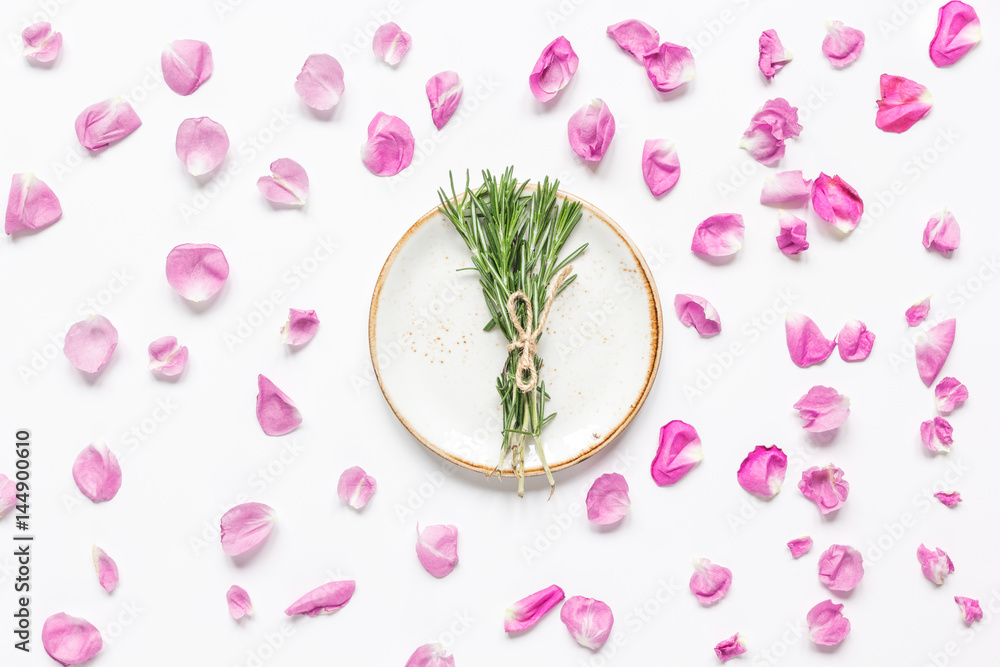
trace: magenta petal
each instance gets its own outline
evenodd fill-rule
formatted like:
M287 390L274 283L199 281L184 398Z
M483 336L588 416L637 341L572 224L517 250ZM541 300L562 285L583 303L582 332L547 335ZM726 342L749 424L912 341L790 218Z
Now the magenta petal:
M674 420L663 426L660 431L658 448L651 465L651 476L658 486L674 485L703 459L700 439L694 427L680 420Z
M90 315L86 319L72 325L67 332L64 342L64 353L74 367L81 371L92 374L97 373L106 365L116 348L118 341L118 333L116 329L108 319L101 315Z
M17 502L16 482L0 472L0 519L12 508L16 506Z
M804 471L798 486L805 497L816 504L821 513L825 515L841 508L847 499L850 487L848 482L843 479L843 470L830 464L824 467L812 467Z
M606 642L610 636L614 621L613 615L609 606L603 602L595 599L578 596L574 596L567 599L562 608L560 614L561 619L577 643L594 651L599 650Z
M330 582L316 588L302 596L283 612L288 616L297 615L306 615L311 616L321 614L328 614L338 610L345 606L353 596L356 587L355 580L343 580Z
M702 606L710 606L724 598L730 587L732 579L732 572L727 568L713 564L708 559L700 558L694 561L695 570L689 581L689 588Z
M570 119L568 123L568 134L569 142L573 150L586 161L597 162L603 158L614 136L615 130L615 120L607 105L600 99L593 99L590 103L580 108Z
M834 544L819 557L819 580L830 590L840 592L852 591L858 584L864 575L863 560L861 553L850 546Z
M164 47L161 56L161 67L165 81L170 89L179 94L185 96L192 94L212 75L214 63L211 49L207 43L201 41L183 39L174 41Z
M658 49L660 42L659 34L656 30L644 22L636 19L630 19L607 27L606 33L617 43L619 47L628 53L639 63L643 63L644 56Z
M345 89L344 70L337 59L327 54L312 54L305 61L294 85L294 89L299 96L309 107L321 111L327 111L337 105L341 99Z
M445 647L441 644L426 644L415 650L406 663L404 667L455 667L454 657L447 653Z
M931 217L925 227L922 243L925 248L934 250L942 254L950 253L958 248L960 241L960 229L958 223L953 214L945 209L944 211Z
M744 224L742 214L725 213L711 216L703 221L696 227L691 246L692 252L713 257L722 257L734 254L741 249L744 238Z
M141 121L129 102L121 98L102 101L92 105L83 110L75 121L76 134L81 144L89 150L94 151L105 147L124 138L141 126Z
M751 118L751 126L757 123L766 123L771 127L771 131L776 139L783 140L799 136L803 128L798 122L798 108L791 106L787 100L779 97L766 102Z
M741 635L737 633L731 637L718 643L714 648L716 655L720 661L724 663L731 659L743 654L747 652L746 644Z
M789 256L796 255L808 249L810 244L806 241L806 222L794 215L782 210L779 214L779 234L775 237L779 249L782 253Z
M65 666L82 664L91 660L103 647L102 637L96 627L84 619L70 616L61 612L48 617L45 621L42 630L42 644L47 654L54 660Z
M918 325L926 318L930 311L930 295L921 301L914 304L906 310L905 316L909 326L913 327Z
M753 122L742 136L739 147L745 150L757 161L766 166L772 166L781 160L785 152L785 142L774 134L773 128L768 122Z
M506 610L504 622L504 631L509 633L524 631L534 626L545 615L566 598L563 589L555 584L528 596L516 602Z
M410 34L405 32L395 22L388 22L378 27L373 36L372 47L374 54L392 66L398 65L409 49L412 41Z
M228 136L222 125L207 117L185 119L178 127L175 144L176 153L192 176L200 176L210 173L222 164L230 145Z
M8 235L25 230L41 229L58 221L62 215L61 203L48 185L39 179L33 173L13 174L8 200L5 218L5 231Z
M266 540L272 530L276 515L275 511L267 505L259 502L248 502L236 506L227 511L221 518L221 541L224 552L230 556L237 556L252 549Z
M458 563L457 545L458 535L457 527L451 525L433 525L420 530L418 525L418 539L416 545L416 550L419 561L428 573L438 578L444 577L451 573Z
M601 476L593 483L586 497L587 514L590 521L597 525L609 525L618 523L624 518L630 505L629 488L624 476L618 473L609 473Z
M830 387L814 386L794 404L793 408L799 411L799 415L804 421L803 429L812 432L825 432L839 427L845 422L850 412L850 399Z
M148 349L149 359L148 370L166 377L173 377L180 374L184 369L188 360L188 348L184 346L179 346L176 338L172 336L166 336L158 339L149 344Z
M115 589L119 581L119 574L117 566L114 560L104 552L104 550L94 545L92 548L92 556L99 583L103 589L110 593Z
M963 501L960 492L956 491L951 492L936 492L934 495L941 503L948 507L954 507Z
M378 112L368 127L368 140L362 147L362 161L373 174L380 176L393 176L409 166L413 158L415 143L412 133L408 125L397 117Z
M462 82L458 74L453 71L443 71L429 79L424 87L430 106L432 120L436 128L440 130L450 119L457 109L462 98L463 90Z
M229 612L233 619L239 620L245 616L253 616L254 610L251 600L247 591L238 585L233 585L227 591L226 598Z
M290 308L288 319L281 329L282 342L293 347L301 346L309 342L316 334L320 322L314 310L302 310Z
M758 446L746 456L737 472L737 480L740 486L747 491L762 497L769 498L774 497L780 490L785 478L787 466L787 457L783 451L776 446Z
M953 442L953 428L947 420L941 417L936 417L931 420L928 420L921 423L920 428L921 441L931 452L938 453L946 453L950 451L950 447Z
M695 67L693 55L689 48L670 43L664 42L655 50L643 56L643 62L648 77L656 90L663 92L670 92L693 80L695 75Z
M568 40L564 36L559 36L544 48L529 76L529 87L533 95L541 102L546 102L554 98L558 92L566 86L575 73L578 67L579 59Z
M850 632L851 627L850 621L842 615L844 605L834 603L829 599L814 606L808 613L806 617L810 639L815 643L822 646L834 646L840 644Z
M969 394L966 386L953 377L945 377L935 387L935 394L937 409L941 412L946 414L951 412L964 403L968 398Z
M646 184L653 196L659 197L668 192L677 184L680 174L680 166L675 144L665 139L645 140L642 157L642 172Z
M166 260L166 275L168 283L186 300L200 302L211 298L221 290L229 276L229 266L223 251L213 244L183 244L175 247L168 254Z
M377 486L375 478L367 474L361 467L353 466L342 473L338 481L337 491L339 499L357 510L362 509L369 501L376 490Z
M948 575L954 572L954 566L949 556L942 549L938 548L931 550L920 543L917 553L917 557L921 565L922 572L928 580L938 585L942 585Z
M983 619L983 612L978 601L967 597L955 596L954 601L960 606L962 614L962 620L968 625Z
M813 182L804 178L801 170L795 170L766 175L760 198L761 204L772 204L798 206L803 206L807 203L810 196Z
M846 361L862 361L870 355L875 339L875 334L868 329L864 323L856 319L852 319L846 323L835 339L842 359Z
M841 21L828 21L826 25L828 33L825 37L822 44L822 51L836 69L843 69L858 59L865 44L865 37L862 31L846 26Z
M83 495L95 503L108 501L114 498L121 486L122 480L121 470L116 456L102 440L90 444L79 453L73 464L72 471L74 480Z
M881 99L877 101L876 126L883 131L894 133L903 133L929 113L933 104L933 99L926 87L904 77L885 74L880 77Z
M831 355L836 345L835 341L827 339L812 319L800 313L787 312L785 325L787 346L792 360L797 366L804 368L824 361Z
M261 374L258 377L258 393L256 401L256 414L258 422L266 435L276 436L287 434L299 426L302 422L302 416L292 400L266 377Z
M48 22L39 22L25 28L22 32L23 49L22 53L25 58L36 63L45 64L54 61L59 55L63 41L62 33L54 31Z
M298 163L288 158L281 158L271 163L270 167L271 175L260 177L257 182L258 189L265 198L274 203L290 206L303 206L306 202L309 192L309 180L305 169Z
M813 545L812 537L806 536L805 536L791 540L787 544L793 558L797 559L809 552Z
M980 21L975 9L963 2L952 0L939 9L937 29L929 48L929 55L936 67L952 66L982 40Z
M675 311L681 323L689 327L693 326L698 333L705 337L717 335L721 330L721 322L718 312L707 300L697 295L677 294L674 300Z
M842 232L848 233L854 229L860 221L864 211L864 204L857 191L838 176L831 177L821 172L818 178L814 181L812 195L812 206L821 219L833 225Z
M792 60L792 54L784 48L775 30L769 29L763 32L759 39L759 55L758 66L763 75L770 80L773 76Z
M936 325L929 330L915 342L915 354L918 371L922 380L926 386L930 387L942 369L950 353L955 338L956 320L952 318Z

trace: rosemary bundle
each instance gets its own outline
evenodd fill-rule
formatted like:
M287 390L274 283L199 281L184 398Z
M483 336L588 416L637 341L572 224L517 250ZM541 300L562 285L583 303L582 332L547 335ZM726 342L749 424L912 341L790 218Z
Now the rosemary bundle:
M440 210L452 223L471 252L473 266L462 269L478 271L483 295L491 317L484 330L499 328L508 341L508 356L496 383L502 406L501 455L494 472L501 477L504 462L510 457L510 469L518 478L518 495L523 497L526 438L531 437L552 490L555 481L547 463L541 438L542 429L557 415L544 412L548 395L541 377L542 361L537 354L537 343L553 300L576 279L570 264L587 248L586 243L560 259L559 254L583 214L580 202L565 200L557 206L558 181L551 182L546 177L530 194L525 194L527 181L519 183L513 176L513 167L508 167L499 180L488 171L483 171L483 183L478 189L470 189L468 173L464 191L458 195L450 173L451 197L443 189L439 190Z

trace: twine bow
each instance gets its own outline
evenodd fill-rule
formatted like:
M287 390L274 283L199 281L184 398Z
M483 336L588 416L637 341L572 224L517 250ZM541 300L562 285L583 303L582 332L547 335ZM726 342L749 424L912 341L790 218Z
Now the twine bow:
M538 375L534 360L537 353L538 341L544 327L555 297L572 270L572 266L568 265L550 282L548 298L537 322L537 326L533 325L533 312L531 302L523 291L511 293L507 302L507 310L517 333L517 338L506 347L508 351L521 350L515 371L516 385L521 392L530 392L537 386ZM524 303L525 311L524 326L516 312L516 306L519 301ZM528 375L525 380L525 371Z

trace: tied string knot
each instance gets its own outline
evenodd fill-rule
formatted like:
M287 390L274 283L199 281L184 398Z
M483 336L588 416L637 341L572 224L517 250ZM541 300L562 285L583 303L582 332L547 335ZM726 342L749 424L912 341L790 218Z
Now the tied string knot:
M530 392L537 386L538 374L534 360L537 354L538 340L543 330L555 297L573 269L569 264L550 282L549 295L536 324L533 321L533 312L531 302L523 291L511 292L507 302L507 309L518 337L507 346L508 351L521 350L515 370L515 379L517 388L523 392ZM523 303L525 308L524 325L518 316L516 310L518 302Z

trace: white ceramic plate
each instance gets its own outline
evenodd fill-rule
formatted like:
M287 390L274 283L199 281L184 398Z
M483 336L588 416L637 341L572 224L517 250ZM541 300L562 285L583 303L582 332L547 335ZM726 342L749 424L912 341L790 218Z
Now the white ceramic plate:
M416 222L396 244L379 275L371 303L369 327L370 354L380 386L392 411L419 442L457 465L487 473L497 468L500 448L500 400L494 385L506 359L506 340L500 330L482 331L489 317L475 271L456 271L471 265L470 253L451 223L435 208ZM578 279L555 300L538 353L545 362L541 373L551 397L546 411L559 413L543 430L543 444L550 467L555 471L586 459L611 442L629 424L643 404L657 373L662 341L662 314L653 278L643 258L623 230L604 213L583 201L583 216L564 248L565 253L586 242L590 247L573 263ZM529 476L543 473L533 444L526 453L525 472Z

